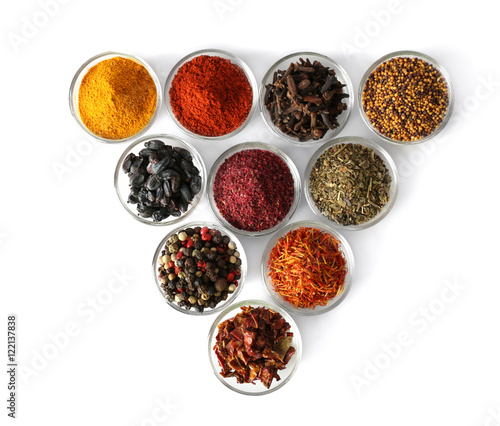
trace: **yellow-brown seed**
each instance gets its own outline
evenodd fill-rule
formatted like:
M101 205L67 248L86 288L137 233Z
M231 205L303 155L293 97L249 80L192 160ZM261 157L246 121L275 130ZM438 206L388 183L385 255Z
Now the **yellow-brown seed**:
M448 110L449 100L448 88L445 80L441 74L434 66L419 58L399 57L388 60L378 66L369 76L363 90L362 99L363 108L369 121L378 132L394 140L401 141L416 141L429 135L439 127Z

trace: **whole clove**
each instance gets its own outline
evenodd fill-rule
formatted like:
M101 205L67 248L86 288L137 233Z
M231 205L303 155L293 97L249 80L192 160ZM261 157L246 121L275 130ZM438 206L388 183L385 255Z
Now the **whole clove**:
M324 137L328 130L333 130L339 127L337 117L347 108L347 104L341 101L350 95L344 91L345 85L338 80L334 70L324 66L319 62L300 58L298 62L291 63L286 70L279 70L274 73L272 84L266 84L264 103L270 115L272 123L284 133L301 141L318 140Z

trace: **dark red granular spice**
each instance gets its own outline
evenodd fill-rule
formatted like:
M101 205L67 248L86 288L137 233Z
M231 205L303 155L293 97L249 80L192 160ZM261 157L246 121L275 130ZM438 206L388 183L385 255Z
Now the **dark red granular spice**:
M178 121L188 130L199 135L213 137L225 135L237 129L245 120L250 112L253 99L253 94L251 86L245 74L241 68L229 60L216 56L201 55L182 65L173 79L169 92L171 109Z
M215 176L213 189L215 203L221 215L233 226L241 230L250 231L262 231L273 227L283 220L291 208L294 198L294 179L287 164L277 155L269 151L257 149L247 149L239 152L226 159L219 168Z

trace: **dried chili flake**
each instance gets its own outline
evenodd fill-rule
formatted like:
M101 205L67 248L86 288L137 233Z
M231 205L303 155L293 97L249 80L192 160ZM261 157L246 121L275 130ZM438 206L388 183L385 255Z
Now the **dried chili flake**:
M242 230L255 232L272 228L282 221L288 213L293 203L294 197L294 179L287 164L277 155L269 151L258 149L248 149L236 153L225 160L216 173L213 189L215 203L222 216L233 226Z
M333 235L315 228L299 227L288 232L285 236L281 237L271 251L268 262L269 276L274 290L287 302L291 303L295 308L314 309L317 305L326 306L330 300L342 293L347 272L346 261L339 247L340 243Z
M281 380L278 371L285 369L291 358L295 353L295 348L291 346L293 333L288 331L291 327L279 313L267 308L246 306L241 308L241 312L234 317L219 324L214 350L221 367L221 375L226 378L235 377L238 383L254 383L259 379L265 387L269 389L274 379Z

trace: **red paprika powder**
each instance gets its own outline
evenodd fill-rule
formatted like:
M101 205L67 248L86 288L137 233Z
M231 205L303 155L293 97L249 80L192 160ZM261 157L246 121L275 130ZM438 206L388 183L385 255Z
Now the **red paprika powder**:
M237 129L245 120L250 112L253 99L253 92L250 84L243 70L229 60L216 56L201 55L182 65L173 79L169 92L171 109L179 123L188 130L199 135L212 137L225 135Z

